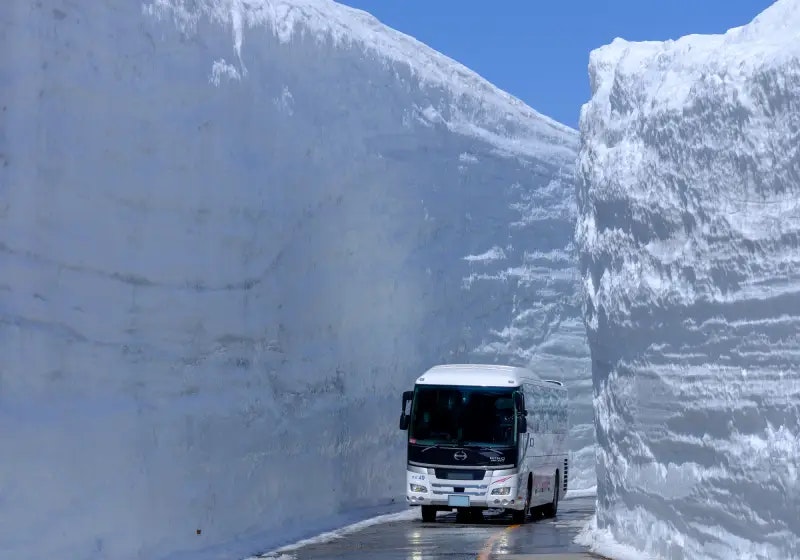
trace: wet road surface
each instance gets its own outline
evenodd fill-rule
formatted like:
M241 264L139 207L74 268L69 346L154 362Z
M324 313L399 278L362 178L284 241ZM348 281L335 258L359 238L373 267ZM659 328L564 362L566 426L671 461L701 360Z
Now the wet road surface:
M284 560L475 560L503 559L508 560L561 560L602 558L571 542L594 512L594 497L565 498L560 502L558 515L553 519L530 520L524 525L513 525L509 516L488 515L474 523L457 523L454 513L440 513L435 523L423 523L418 515L414 520L395 521L371 526L343 536L330 542L315 544L282 553L273 553L263 557Z

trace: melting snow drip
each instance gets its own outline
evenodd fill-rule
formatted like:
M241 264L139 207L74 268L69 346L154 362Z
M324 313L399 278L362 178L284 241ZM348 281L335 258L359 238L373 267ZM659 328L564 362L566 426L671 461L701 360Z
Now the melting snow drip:
M154 0L150 3L143 4L142 9L143 14L161 20L170 15L179 32L186 33L195 31L197 24L202 17L224 24L230 24L232 37L233 50L239 65L238 69L223 58L214 61L212 65L210 81L214 86L219 86L223 78L239 80L247 76L248 72L242 58L242 49L244 33L245 7L242 0L225 0L192 3L190 7L185 0Z
M209 80L214 86L219 86L223 78L227 78L233 80L241 81L241 75L235 66L228 64L224 58L213 62L211 74Z
M243 9L241 0L235 0L232 4L230 13L232 30L233 34L234 47L241 69L242 75L247 76L247 70L242 59L241 53L243 41Z

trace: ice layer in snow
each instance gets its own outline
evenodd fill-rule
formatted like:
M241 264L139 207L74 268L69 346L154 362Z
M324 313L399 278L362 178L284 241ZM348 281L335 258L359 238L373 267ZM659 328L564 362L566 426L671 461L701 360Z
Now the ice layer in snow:
M590 54L592 97L582 110L577 235L585 295L585 317L591 351L598 441L598 543L614 541L655 558L779 559L800 557L800 484L797 458L800 454L800 101L800 1L780 0L749 24L718 36L687 36L676 41L633 43L618 40Z
M26 560L51 557L168 560L244 557L327 529L378 507L404 506L404 433L396 429L401 395L420 372L438 362L481 360L531 365L575 387L575 450L591 445L588 347L579 330L577 261L570 246L575 215L573 167L578 145L577 133L535 112L463 67L362 13L327 1L7 0L0 2L0 464L0 557ZM590 470L573 465L573 479L592 485Z

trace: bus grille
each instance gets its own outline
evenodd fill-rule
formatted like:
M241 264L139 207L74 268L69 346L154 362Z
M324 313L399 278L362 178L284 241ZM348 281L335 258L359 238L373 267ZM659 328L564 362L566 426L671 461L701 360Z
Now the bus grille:
M455 469L435 468L435 474L437 479L446 480L469 480L474 481L483 480L486 474L487 470L477 470Z

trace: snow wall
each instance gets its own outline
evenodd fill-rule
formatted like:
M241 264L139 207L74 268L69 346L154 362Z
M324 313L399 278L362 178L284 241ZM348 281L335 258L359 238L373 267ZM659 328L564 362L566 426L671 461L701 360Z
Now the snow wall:
M689 36L673 42L628 43L620 39L591 53L590 72L593 95L582 111L577 234L585 293L585 317L591 351L598 447L598 498L597 531L585 540L597 544L613 539L639 552L632 557L742 559L800 558L800 487L797 464L800 447L800 71L800 1L781 0L745 26L718 36Z
M528 365L570 384L576 407L572 487L593 486L590 370L578 296L579 276L572 242L576 212L573 182L578 133L540 115L464 68L362 13L326 1L216 2L97 0L7 0L0 3L0 437L0 556L20 560L48 558L178 560L245 556L327 528L404 498L404 434L397 429L401 394L424 369L436 363L477 360Z

